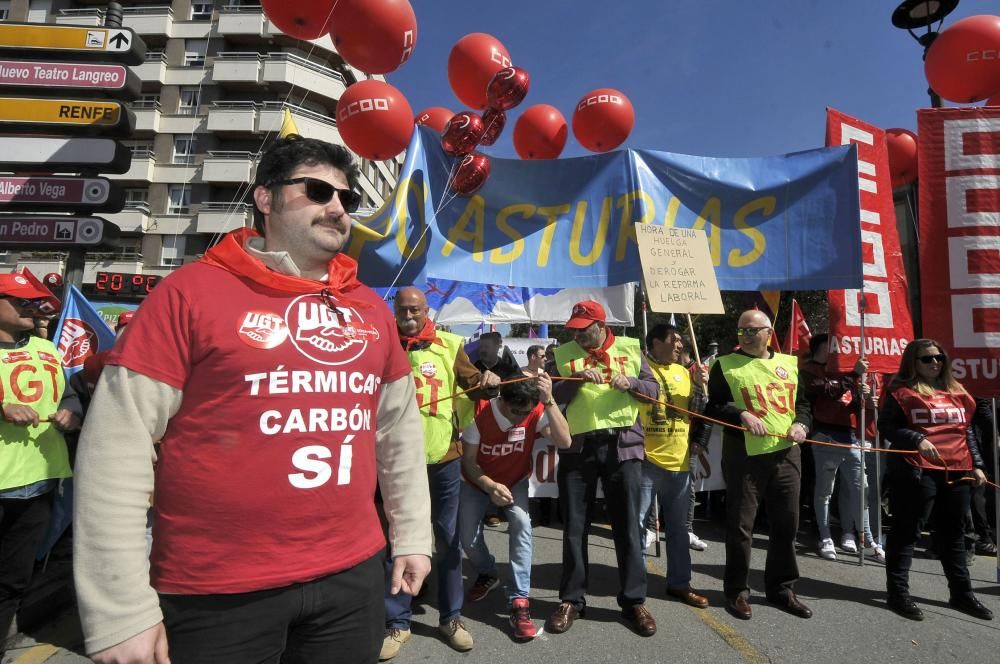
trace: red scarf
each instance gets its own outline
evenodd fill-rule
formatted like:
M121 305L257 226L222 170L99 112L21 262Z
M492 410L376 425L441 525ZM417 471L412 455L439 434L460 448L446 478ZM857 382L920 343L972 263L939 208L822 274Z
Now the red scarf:
M270 269L259 259L249 254L244 248L248 239L259 236L253 229L242 228L227 234L219 244L211 248L200 260L208 264L221 268L238 276L247 278L263 286L276 290L291 293L321 293L343 305L370 309L369 303L352 300L346 294L362 285L357 276L357 261L340 252L329 261L327 283L286 274Z
M429 344L437 341L437 335L435 326L432 320L428 318L421 329L416 335L410 336L403 335L400 331L399 336L404 349L409 352L413 346L423 344Z
M588 348L584 349L595 361L610 368L611 362L609 354L607 351L615 342L615 338L610 328L605 326L606 338L600 348L592 349Z

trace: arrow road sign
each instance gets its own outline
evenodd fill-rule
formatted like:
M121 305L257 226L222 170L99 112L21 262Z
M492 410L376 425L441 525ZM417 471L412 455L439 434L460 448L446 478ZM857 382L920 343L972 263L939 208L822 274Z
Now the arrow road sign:
M6 57L44 58L50 55L57 57L72 55L74 59L89 61L115 61L130 65L142 64L146 56L146 47L142 40L136 36L132 30L127 28L107 28L91 26L73 26L0 22L0 54Z
M131 100L140 94L140 80L127 66L116 64L99 64L29 61L0 60L0 89L9 91L30 90L29 94L53 95L64 94L67 90L95 92L99 95Z
M52 247L52 245L67 246L83 245L90 246L98 244L117 235L117 227L101 217L42 216L20 215L0 216L0 244L7 245Z
M65 172L95 172L117 174L127 173L131 164L131 149L110 138L77 138L0 136L0 171Z
M38 98L22 98L0 97L0 131L14 132L76 134L99 134L125 136L130 134L134 125L134 116L117 100L73 100Z
M115 187L107 178L29 176L18 176L0 175L0 208L13 211L82 212L87 211L120 212L124 206L124 191Z

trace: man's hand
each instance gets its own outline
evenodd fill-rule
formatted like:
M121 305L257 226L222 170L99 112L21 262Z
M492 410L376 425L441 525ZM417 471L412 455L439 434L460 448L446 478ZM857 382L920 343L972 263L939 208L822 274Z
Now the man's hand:
M692 379L695 384L699 386L703 386L707 384L708 381L709 371L708 367L704 365L697 365L692 373Z
M539 401L544 404L552 399L552 393L553 385L551 377L543 371L539 371L541 372L535 376L537 388L539 393Z
M920 441L918 445L917 450L922 457L929 461L943 465L940 454L934 445L925 438Z
M751 434L763 436L767 434L767 430L762 420L748 411L743 411L740 416L741 423Z
M589 382L597 384L602 384L605 382L603 374L600 370L593 368L589 368L575 374L575 377L582 378L585 382Z
M507 506L513 504L513 497L511 492L508 487L495 481L490 492L491 501L498 506Z
M611 387L623 391L627 392L631 386L628 378L622 374L616 374L612 379L610 383Z
M859 376L864 376L868 371L869 365L869 361L866 356L861 356L857 362L854 368L853 372Z
M23 426L37 426L40 421L38 413L29 406L18 404L4 404L2 407L3 418L11 423Z
M97 664L170 664L166 632L162 622L120 643L91 655L91 659Z
M973 471L974 483L976 487L982 486L986 483L987 479L985 474L982 469L976 467Z
M67 409L63 409L52 415L50 420L56 428L62 431L75 431L81 428L81 421L79 417Z
M487 370L481 374L480 381L480 387L489 389L496 388L502 382L499 376L491 371Z
M795 443L802 443L805 439L808 432L805 426L799 422L795 422L791 426L787 434Z
M403 556L397 556L393 558L390 593L394 595L402 592L414 596L418 593L424 580L431 570L431 562L428 556L420 554L412 554Z

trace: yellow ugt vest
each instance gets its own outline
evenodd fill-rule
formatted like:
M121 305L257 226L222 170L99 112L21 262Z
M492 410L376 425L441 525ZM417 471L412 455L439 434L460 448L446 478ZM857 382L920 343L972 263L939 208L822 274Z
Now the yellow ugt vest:
M454 400L437 401L443 397L451 395L455 389L454 370L455 360L464 341L461 336L437 330L437 340L429 345L426 349L410 351L408 355L413 373L416 388L417 400L423 423L426 463L431 464L436 463L442 459L448 451L453 438L454 426L453 422ZM425 408L422 404L439 401Z
M59 352L51 342L32 336L27 344L18 348L0 350L0 400L5 404L17 404L29 406L37 412L42 421L56 414L65 386L65 381ZM43 421L37 426L25 427L0 420L0 490L19 487L43 480L70 477L71 473L67 448L62 434L51 422Z
M739 408L750 412L760 418L769 432L783 436L789 429L795 418L795 399L798 383L797 357L776 352L772 358L756 358L737 353L732 353L719 358L721 369L732 393L735 405ZM769 435L757 436L744 431L747 454L751 456L775 452L791 447L794 443L788 438Z
M568 406L566 416L572 436L604 428L630 427L635 423L639 413L638 405L634 397L627 393L613 388L606 383L598 385L586 382ZM611 367L598 364L596 360L574 341L555 348L555 358L560 375L568 376L588 368L596 368L603 371L606 382L618 373L634 378L638 377L641 365L641 352L638 340L625 337L617 337L607 352L611 361Z
M644 445L647 459L665 469L673 471L689 471L689 433L690 423L688 415L661 405L646 402L641 405L642 421L645 433ZM679 364L662 365L650 359L649 366L661 387L659 401L688 410L693 388L692 380L688 369Z

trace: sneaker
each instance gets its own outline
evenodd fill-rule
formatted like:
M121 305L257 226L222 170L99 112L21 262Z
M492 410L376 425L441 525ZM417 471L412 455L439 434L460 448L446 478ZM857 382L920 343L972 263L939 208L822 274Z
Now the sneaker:
M467 598L469 602L477 602L483 600L491 591L499 585L499 578L495 576L480 574L476 580L473 586L467 593Z
M647 529L645 532L643 544L643 548L647 549L655 543L657 539L657 532L651 529Z
M847 533L842 536L840 548L845 552L855 554L859 552L857 541L855 535L852 533Z
M966 562L967 566L971 566L975 561L976 556L974 548L966 549Z
M411 636L411 631L407 629L390 628L385 630L384 638L378 661L387 661L397 656L403 644L407 642Z
M531 619L529 609L529 600L526 598L516 598L512 600L510 618L514 638L520 640L529 640L534 638L537 634L537 630Z
M702 540L693 532L689 532L689 548L696 551L705 551L708 547L708 543Z
M982 555L997 555L997 546L994 542L980 539L975 545L975 553Z
M836 560L837 558L833 540L830 538L825 538L820 541L819 551L819 555L826 560Z
M447 623L439 625L439 630L442 635L450 647L459 652L466 652L471 650L474 644L472 636L460 619L454 618Z
M484 523L485 525L492 528L500 527L502 523L502 519L497 515L490 515L484 518Z
M884 564L886 560L884 548L880 544L876 543L873 544L874 556L877 561Z

